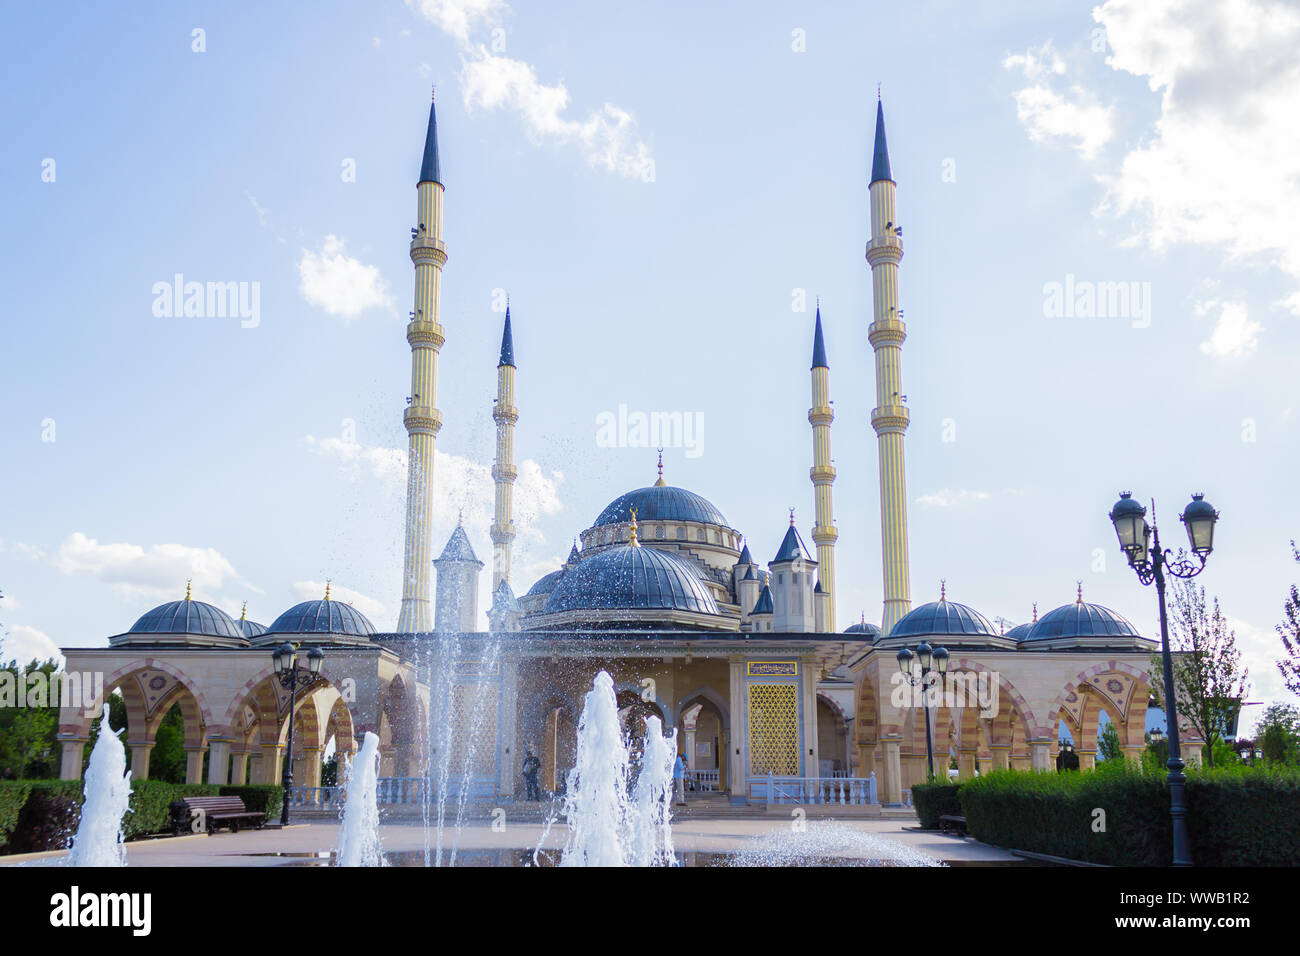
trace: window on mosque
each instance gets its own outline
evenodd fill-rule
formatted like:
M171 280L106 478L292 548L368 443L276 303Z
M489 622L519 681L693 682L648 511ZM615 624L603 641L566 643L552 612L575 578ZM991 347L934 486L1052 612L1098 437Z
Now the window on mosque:
M686 531L684 527L680 526L677 529L677 538L680 540L684 540L686 537Z

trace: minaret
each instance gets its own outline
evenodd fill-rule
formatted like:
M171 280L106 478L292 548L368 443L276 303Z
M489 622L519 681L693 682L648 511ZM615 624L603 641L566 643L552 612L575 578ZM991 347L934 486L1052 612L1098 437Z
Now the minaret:
M878 438L879 454L884 608L882 618L881 635L887 637L895 623L910 610L904 440L909 421L901 379L901 348L906 336L902 313L898 307L898 266L904 252L895 209L895 183L892 178L884 128L883 105L878 101L870 192L871 237L865 252L873 274L873 319L868 337L875 354L877 402L870 418Z
M515 399L515 364L509 303L507 306L498 369L498 389L492 416L497 428L496 456L491 472L495 483L495 500L494 521L489 532L494 546L493 559L493 594L503 582L509 585L511 561L511 544L516 534L512 519L512 493L518 470L514 467L514 428L518 415Z
M411 392L403 418L409 438L408 480L402 602L397 628L398 633L425 632L431 627L430 601L431 532L429 517L432 502L435 438L442 424L436 404L437 366L439 351L445 340L444 329L438 322L442 269L447 259L442 231L444 186L441 181L436 124L436 105L431 103L425 146L417 189L418 216L409 251L415 268L414 310L406 332L412 352Z
M813 437L813 465L810 475L814 490L815 525L811 534L818 552L819 593L814 594L824 631L835 632L834 547L838 534L833 522L832 487L836 473L831 461L830 442L830 426L834 418L829 396L829 374L818 302L816 317L811 371L812 403L808 415Z

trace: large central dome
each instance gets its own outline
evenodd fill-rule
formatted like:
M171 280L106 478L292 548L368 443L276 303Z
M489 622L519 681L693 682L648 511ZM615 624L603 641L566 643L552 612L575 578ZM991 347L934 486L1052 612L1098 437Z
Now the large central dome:
M681 560L662 550L636 545L623 545L607 549L586 558L565 574L548 598L542 613L549 614L569 611L663 609L716 615L720 613L713 596L692 569Z
M636 509L638 522L672 520L687 521L729 527L724 516L711 502L699 495L684 489L667 485L655 485L628 492L611 502L600 514L594 522L594 527L625 523L631 520L631 509Z

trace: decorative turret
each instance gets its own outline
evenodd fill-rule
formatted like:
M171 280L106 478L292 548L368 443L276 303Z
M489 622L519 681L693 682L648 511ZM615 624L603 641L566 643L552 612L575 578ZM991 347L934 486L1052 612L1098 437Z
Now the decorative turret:
M873 320L867 337L875 352L876 384L876 405L871 414L872 427L878 436L884 589L882 634L887 637L895 624L911 609L906 504L904 438L910 419L901 380L901 348L906 337L902 311L898 306L898 266L903 254L902 231L898 225L895 204L896 185L892 179L884 126L883 104L878 102L870 188L871 237L865 253L872 270L873 290Z
M732 570L732 584L736 602L741 610L742 623L746 622L757 599L762 586L757 573L759 568L752 558L747 542L743 547L739 558Z
M769 587L764 584L757 600L749 614L749 621L754 633L774 631L774 602L772 593Z
M407 328L407 339L412 352L411 389L403 419L409 437L405 541L402 602L396 631L403 633L428 631L431 623L429 569L431 550L430 510L432 502L435 439L442 422L436 403L438 355L446 337L439 319L441 275L447 256L442 231L444 186L441 179L436 122L436 104L431 105L417 190L417 224L411 233L410 253L415 269L414 307Z
M433 562L437 575L437 598L435 610L435 629L439 631L471 632L477 630L477 602L479 573L484 565L475 555L462 523L458 523L439 558Z
M493 594L502 583L510 583L511 547L516 533L512 518L513 486L517 477L517 470L514 465L514 428L518 418L518 411L515 405L515 365L510 308L507 304L498 369L498 387L493 409L493 418L497 428L496 456L492 469L495 486L494 521L489 532L494 546L493 561Z
M508 582L503 580L495 588L492 595L492 604L488 613L490 629L496 633L519 631L519 604Z
M832 463L830 445L830 428L834 415L829 395L829 372L818 301L816 313L811 374L812 402L808 415L813 437L813 465L809 474L814 488L815 524L812 533L818 556L819 588L814 598L818 632L835 631L834 599L835 595L834 547L838 534L834 524L832 502L832 487L836 474Z
M813 598L813 591L818 562L811 555L795 526L794 509L791 509L789 526L776 556L769 564L772 573L771 596L774 608L773 627L776 631L813 632L816 627L816 615Z

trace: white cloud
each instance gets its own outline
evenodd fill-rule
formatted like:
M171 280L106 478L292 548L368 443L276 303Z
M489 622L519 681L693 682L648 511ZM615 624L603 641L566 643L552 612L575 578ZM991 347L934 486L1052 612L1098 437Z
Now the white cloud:
M434 524L449 528L462 518L473 539L486 539L493 515L495 492L490 466L462 457L435 450L434 473L434 497L431 513ZM308 435L305 440L309 448L321 455L338 460L343 476L353 481L367 475L389 484L393 492L404 488L407 478L407 453L405 449L365 445L336 438L318 439ZM530 459L521 462L514 490L513 510L520 543L541 543L544 537L535 524L538 516L558 513L563 507L558 491L565 477L558 471L544 472L538 463Z
M304 248L298 265L300 280L300 292L307 301L330 314L352 319L368 308L392 308L386 284L377 267L365 265L355 258L346 255L344 240L332 234L326 236L319 253Z
M1065 74L1065 63L1049 41L1038 48L1032 48L1025 53L1006 57L1003 62L1004 68L1021 71L1032 84L1014 92L1018 118L1033 142L1068 141L1085 159L1093 159L1113 136L1114 130L1113 108L1099 105L1093 94L1077 84L1068 86L1063 93L1053 88L1054 81Z
M464 62L460 78L466 109L507 109L519 113L531 139L536 143L578 144L591 166L631 178L647 177L651 172L650 150L640 137L636 121L627 111L607 102L598 110L592 110L582 120L565 118L570 98L563 81L549 87L538 80L531 65L523 61L493 54L480 44Z
M6 592L0 599L0 610L9 611L14 611L21 610L22 605L14 595Z
M331 582L330 587L331 598L353 606L373 622L386 620L388 615L383 603L359 591ZM318 600L324 596L326 585L325 581L298 581L291 586L301 600Z
M626 110L608 102L577 119L566 116L571 97L562 81L550 86L539 81L533 66L525 61L501 55L501 47L471 42L471 35L479 29L498 27L510 8L503 0L406 0L409 6L456 41L464 53L460 78L465 109L508 110L520 115L529 138L537 144L574 145L580 148L591 166L630 178L653 179L653 163L648 145L641 139L636 119Z
M32 627L24 625L14 625L7 635L0 636L0 662L16 660L24 665L34 660L43 661L53 658L62 666L63 658L55 641L44 633Z
M992 497L991 493L983 491L962 489L944 489L937 492L918 496L915 500L919 506L926 509L941 508L948 508L988 500Z
M1252 354L1258 348L1258 334L1262 329L1261 324L1249 319L1246 305L1242 302L1222 302L1212 300L1197 306L1197 315L1205 315L1217 308L1219 315L1209 339L1201 343L1200 348L1203 353L1215 358L1240 358Z
M1140 238L1156 249L1171 243L1194 243L1223 251L1229 259L1249 259L1276 266L1299 281L1300 270L1300 108L1300 8L1283 0L1110 0L1092 13L1105 27L1112 53L1106 61L1113 69L1146 78L1150 89L1160 93L1160 115L1149 138L1126 155L1118 174L1103 179L1107 189L1105 210L1136 216ZM1299 292L1281 303L1300 315Z
M497 26L510 7L502 0L405 0L409 6L463 46L468 44L471 31L479 27Z
M172 544L159 544L148 548L130 543L101 543L77 531L62 544L50 563L64 574L90 576L111 585L122 595L158 600L176 600L183 597L186 579L192 580L194 598L218 602L224 600L219 593L228 583L256 593L261 591L242 579L229 560L214 549Z

